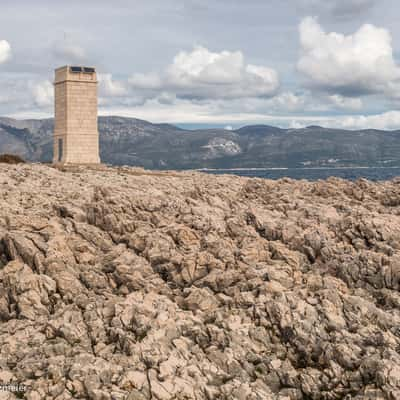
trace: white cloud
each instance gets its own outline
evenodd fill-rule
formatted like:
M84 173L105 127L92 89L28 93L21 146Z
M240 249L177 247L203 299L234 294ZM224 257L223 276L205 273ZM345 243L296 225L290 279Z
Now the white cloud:
M374 129L391 130L400 129L400 111L389 111L384 113L375 115L368 115L350 116L344 117L338 121L335 125L343 128L350 129Z
M0 98L0 115L6 115L10 116L18 114L24 116L36 114L50 116L53 112L53 86L50 81L35 74L28 74L4 72L3 74L0 74L0 87L2 88Z
M287 126L294 119L293 116L283 110L281 114L275 114L271 112L270 103L271 99L258 99L216 100L212 100L196 102L189 99L175 99L173 103L161 102L159 98L155 98L146 101L142 104L135 106L126 107L118 105L104 107L100 105L100 115L118 115L130 117L135 117L153 122L184 123L197 123L239 126L240 125L265 123L274 125ZM300 116L295 118L301 122L310 119L314 120L313 117ZM331 117L318 117L318 119L325 121L331 120ZM311 125L307 121L307 125Z
M157 96L157 100L160 104L173 105L177 100L177 99L175 95L171 93L162 92Z
M284 92L271 99L270 103L273 109L288 111L294 111L303 109L306 105L306 99L304 95L297 95L291 92Z
M40 107L47 107L52 105L54 101L54 90L53 86L51 82L46 80L46 81L41 82L36 84L32 87L32 91L33 99L36 105Z
M168 68L168 74L170 81L174 83L178 86L187 86L203 84L214 84L218 85L229 84L234 84L241 81L244 70L244 59L242 54L239 50L235 52L223 51L220 53L214 53L203 47L198 47L189 53L183 51L177 54L174 59L172 64Z
M297 121L298 120L291 120L288 127L291 129L301 129L306 127L307 125L306 123Z
M319 125L327 128L355 130L366 129L391 130L400 130L400 111L389 111L384 113L372 115L330 116L305 116L295 119L290 122L289 127L297 129L312 125Z
M300 23L300 39L302 50L302 54L298 64L298 69L309 78L311 84L317 88L346 96L353 96L370 93L394 93L400 81L400 69L396 64L393 58L393 52L390 33L385 29L368 24L364 25L352 35L344 35L336 32L326 33L318 23L315 18L307 17Z
M138 89L158 89L162 87L162 83L160 78L157 74L153 73L141 74L143 73L135 73L128 80L130 84L134 87Z
M98 74L99 86L101 96L114 97L118 97L126 95L128 93L127 89L122 82L114 80L113 81L112 74Z
M362 108L363 104L362 100L359 98L352 98L346 97L336 94L337 95L332 95L328 97L329 99L337 108L347 110L359 110Z
M62 41L58 41L54 43L53 48L53 53L61 62L65 62L69 63L74 62L79 62L85 60L87 55L85 49L80 45L74 42L69 39L65 39Z
M306 91L299 94L291 92L283 92L272 98L271 99L263 100L264 104L259 105L270 112L272 111L280 113L297 112L301 112L306 114L320 112L330 113L334 110L347 111L355 111L360 110L363 106L363 101L359 98L347 97L336 94L332 95L321 93L313 93L309 91Z
M289 112L303 113L307 114L320 112L329 113L335 110L353 111L360 110L364 104L360 98L345 97L337 94L331 95L323 93L313 93L309 91L304 91L300 93L287 92L280 93L269 99L253 99L244 101L240 101L237 105L237 109L239 109L256 112L265 111L272 113L286 114Z
M147 90L156 95L155 90L161 90L172 93L181 98L204 99L226 99L250 97L270 97L275 94L279 86L279 78L276 71L268 67L246 64L243 55L240 51L233 52L225 51L218 53L212 52L203 47L196 47L190 52L180 51L162 74L133 74L129 80L132 87L138 89Z
M284 92L272 98L209 99L198 101L191 99L178 98L161 91L158 96L150 99L130 103L113 98L108 102L100 101L101 114L119 115L136 117L154 122L223 124L228 129L231 125L259 123L266 123L280 126L295 127L313 125L334 126L341 127L341 121L345 118L338 115L332 116L332 109L348 110L352 112L360 106L361 100L344 98L337 95L331 96L323 95L315 96L309 92L298 94L290 92ZM133 100L133 95L128 98Z
M0 40L0 64L5 62L11 58L11 47L9 43L5 40Z

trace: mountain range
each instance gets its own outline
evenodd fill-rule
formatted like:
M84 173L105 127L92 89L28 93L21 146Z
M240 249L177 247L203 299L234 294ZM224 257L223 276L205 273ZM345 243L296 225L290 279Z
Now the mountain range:
M99 117L100 146L102 162L115 165L129 165L142 166L149 169L254 168L305 167L400 166L400 131L360 130L348 130L324 128L319 126L311 126L299 129L286 129L265 125L251 125L235 130L215 129L187 130L168 124L154 124L139 119L111 116ZM52 143L53 119L19 120L8 118L0 118L0 153L17 154L30 161L50 162L52 158Z

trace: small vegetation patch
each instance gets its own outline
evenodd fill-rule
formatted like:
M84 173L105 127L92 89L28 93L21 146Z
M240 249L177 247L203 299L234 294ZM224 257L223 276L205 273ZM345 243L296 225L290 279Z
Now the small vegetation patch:
M25 163L25 160L20 157L21 156L10 154L0 154L0 163L14 164Z

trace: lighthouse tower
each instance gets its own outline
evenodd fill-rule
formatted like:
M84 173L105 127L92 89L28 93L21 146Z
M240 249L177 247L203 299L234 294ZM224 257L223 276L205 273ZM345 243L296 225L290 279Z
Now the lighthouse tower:
M99 152L99 138L97 122L97 81L96 70L92 67L70 66L65 66L55 70L55 79L54 83L55 91L55 119L53 153L53 163L58 164L96 164L100 163Z

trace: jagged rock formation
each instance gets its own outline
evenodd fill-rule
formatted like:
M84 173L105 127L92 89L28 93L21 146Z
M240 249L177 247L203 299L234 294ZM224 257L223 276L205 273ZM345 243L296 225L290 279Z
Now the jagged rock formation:
M399 399L400 392L400 181L373 183L362 180L352 183L337 179L315 182L283 180L277 181L189 173L154 173L128 168L71 169L63 171L40 165L0 165L0 382L16 381L31 386L25 397L29 400L50 399L139 400L198 399L254 400L275 399ZM15 399L15 395L2 393L2 398Z

